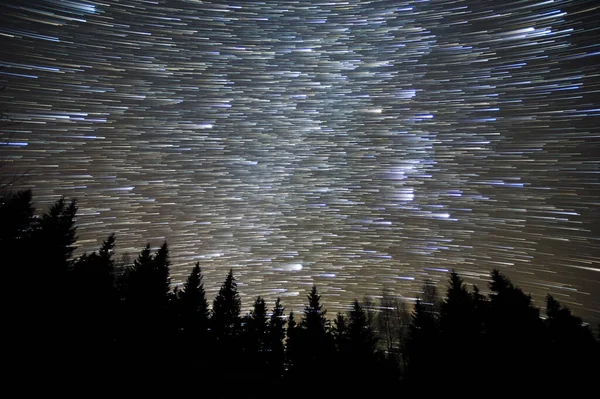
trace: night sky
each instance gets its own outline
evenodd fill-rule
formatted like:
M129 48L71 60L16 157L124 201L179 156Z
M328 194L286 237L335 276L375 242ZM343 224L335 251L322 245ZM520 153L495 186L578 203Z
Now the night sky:
M288 310L301 310L311 285L316 283L330 314L343 309L356 297L379 294L384 286L412 302L427 278L439 283L442 291L452 268L486 292L489 272L498 267L542 305L547 292L590 322L600 322L600 38L597 1L330 1L69 0L3 0L0 4L0 84L7 87L0 95L0 108L17 123L2 129L2 176L26 172L18 187L33 189L36 206L44 209L61 196L79 199L78 253L95 250L111 231L117 234L118 254L135 258L147 241L156 246L168 239L172 253L174 283L180 283L197 260L203 268L210 299L232 266L247 309L253 296L262 295L271 303L279 295Z

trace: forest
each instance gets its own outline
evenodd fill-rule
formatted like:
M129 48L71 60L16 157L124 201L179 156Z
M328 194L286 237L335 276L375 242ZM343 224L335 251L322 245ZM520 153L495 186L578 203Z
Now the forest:
M0 250L3 268L9 271L9 322L5 326L5 359L14 378L23 378L34 385L45 378L56 385L80 385L85 389L149 389L205 397L400 397L409 392L426 395L438 392L465 394L482 388L486 394L509 394L532 388L538 392L595 388L593 377L598 376L599 343L591 328L549 294L543 311L534 305L532 299L498 270L491 271L485 295L475 286L469 288L457 272L450 273L445 295L437 295L435 284L426 283L416 304L408 304L384 289L377 302L370 299L356 299L346 313L328 314L316 286L312 287L302 313L287 312L280 298L270 304L260 297L255 298L250 313L244 314L233 269L228 272L217 295L210 301L204 288L201 264L190 265L189 275L181 288L174 288L170 275L169 247L166 242L156 250L146 245L131 264L114 260L116 236L111 233L96 252L75 256L77 202L60 199L42 216L35 213L31 190L3 196L0 205Z

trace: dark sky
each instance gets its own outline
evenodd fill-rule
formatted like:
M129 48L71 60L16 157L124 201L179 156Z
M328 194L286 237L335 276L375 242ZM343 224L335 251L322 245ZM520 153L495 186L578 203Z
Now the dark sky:
M119 253L134 256L148 242L156 246L166 239L171 244L176 282L200 259L212 295L232 266L248 307L250 296L281 297L288 310L301 308L311 284L317 284L331 313L346 307L353 298L378 294L384 285L409 301L417 297L427 277L444 285L452 268L485 291L490 270L498 267L540 303L547 291L590 321L600 321L600 294L599 77L598 3L594 1L291 1L105 0L101 1L5 0L0 5L0 83L6 86L0 105L18 123L3 130L2 156L10 163L1 173L28 172L20 187L33 187L36 204L43 209L62 195L80 199L79 250L93 251L110 232L116 232Z

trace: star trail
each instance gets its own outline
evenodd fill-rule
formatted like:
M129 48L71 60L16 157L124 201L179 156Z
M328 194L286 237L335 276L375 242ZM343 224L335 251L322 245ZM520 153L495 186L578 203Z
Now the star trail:
M135 257L147 241L156 246L166 239L171 247L175 283L181 282L196 260L201 261L211 298L231 266L235 271L246 308L257 294L271 301L280 295L288 310L300 310L311 285L316 283L331 314L364 295L379 295L384 285L410 302L428 277L444 287L452 268L485 291L490 270L498 267L542 305L547 292L589 321L600 321L600 137L599 5L594 1L328 1L70 0L10 0L0 3L0 106L15 123L2 127L2 176L25 172L19 187L32 188L37 207L44 209L61 196L79 199L78 253L95 250L111 231L117 234L118 253Z

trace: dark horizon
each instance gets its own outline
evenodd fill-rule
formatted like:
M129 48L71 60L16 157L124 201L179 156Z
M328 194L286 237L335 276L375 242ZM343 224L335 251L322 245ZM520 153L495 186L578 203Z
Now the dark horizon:
M8 373L12 381L35 380L46 393L76 385L81 393L95 387L123 394L130 389L140 392L148 388L160 390L167 381L181 393L193 393L215 397L266 398L283 396L279 389L291 389L286 397L370 396L449 392L468 377L470 387L490 387L489 379L501 384L504 390L536 389L537 394L549 393L558 388L575 392L593 389L598 369L596 361L600 352L600 328L594 332L549 294L544 311L533 305L531 298L497 269L490 272L489 295L483 295L477 286L468 287L457 272L451 272L444 295L430 281L423 286L414 308L385 289L378 301L354 299L351 308L332 317L314 284L300 313L289 311L279 297L272 305L259 296L254 299L251 310L244 315L240 293L233 269L229 270L211 306L204 285L203 272L199 261L190 271L181 289L171 287L171 252L166 241L154 252L148 244L130 264L118 265L114 258L117 238L111 233L96 251L71 260L76 235L77 201L58 200L47 213L36 217L30 190L2 198L0 205L0 252L8 261L8 282L25 282L8 290L6 341ZM547 381L548 375L561 380Z

